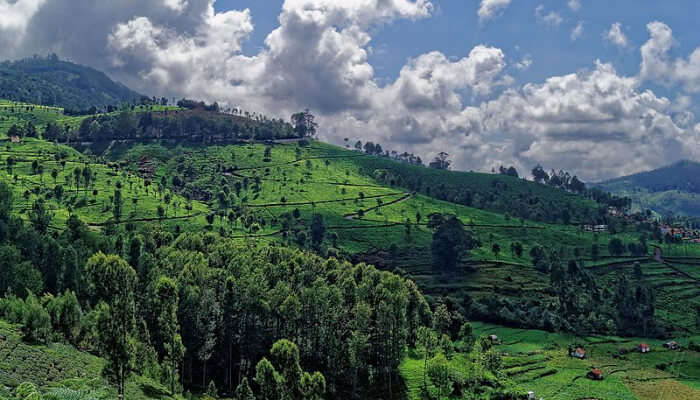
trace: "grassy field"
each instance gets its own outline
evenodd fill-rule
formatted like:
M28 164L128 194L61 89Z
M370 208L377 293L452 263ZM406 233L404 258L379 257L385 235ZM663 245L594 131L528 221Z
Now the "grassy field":
M513 329L489 324L474 323L475 333L482 335L496 334L503 343L497 346L504 354L505 373L526 389L534 391L538 397L554 400L564 400L585 398L654 400L659 399L697 399L700 395L698 388L700 381L700 353L688 351L671 351L663 348L663 341L644 339L608 337L583 337L532 330ZM582 360L572 358L567 355L567 347L577 344L585 346L587 358ZM644 354L633 351L623 356L613 357L621 349L633 350L640 342L652 345L652 352ZM604 381L593 381L584 377L592 367L600 368L605 376ZM683 346L688 344L690 337L676 339Z

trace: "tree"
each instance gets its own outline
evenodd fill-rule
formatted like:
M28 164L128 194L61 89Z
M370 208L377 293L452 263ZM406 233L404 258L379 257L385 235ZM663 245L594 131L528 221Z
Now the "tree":
M100 302L97 308L98 319L98 334L102 352L107 361L103 373L113 382L117 385L118 393L120 399L124 397L125 382L132 369L132 362L134 358L134 340L132 336L135 314L135 305L134 292L136 285L136 272L121 257L113 255L108 256L98 252L89 259L86 265L86 269L90 277L91 288L95 296Z
M625 247L622 241L618 238L612 238L608 246L610 254L614 256L618 256L622 255L625 251Z
M311 112L307 109L301 112L296 113L291 116L291 121L295 131L299 137L303 138L306 137L313 137L315 136L318 125L315 121L315 117L310 113Z
M532 173L533 179L538 183L545 184L549 182L549 176L542 166L538 164L537 166L533 168Z
M8 185L4 182L0 182L0 221L7 221L10 215L12 208L12 191Z
M264 357L256 364L256 371L255 380L260 390L260 399L271 400L278 400L280 397L278 386L278 381L281 379L271 362Z
M470 322L466 322L460 327L459 334L459 338L461 342L461 350L463 353L467 353L471 352L476 341L476 337L473 332L473 328Z
M461 221L457 217L452 216L444 223L439 226L433 235L431 247L433 258L433 264L436 269L453 272L464 253L476 247L476 241L472 238L471 233L465 230Z
M322 214L314 214L312 219L311 228L311 238L312 244L316 249L320 246L324 239L326 231L325 221Z
M511 243L511 253L515 255L515 256L519 258L522 257L524 249L522 243L518 242L513 242L515 243Z
M171 393L175 393L177 377L180 363L185 353L185 348L182 342L177 315L178 303L178 294L177 287L174 281L166 277L161 277L156 284L154 294L154 313L156 317L158 333L163 361L167 369L167 376Z
M452 323L452 317L447 307L444 303L440 303L436 308L433 317L433 329L439 334L444 334L448 332Z
M600 255L600 249L598 245L599 244L593 244L591 248L591 256L593 260L598 260L598 259Z
M50 225L53 218L53 215L46 207L43 199L39 198L33 204L32 208L29 212L29 218L34 229L41 233L46 233Z
M433 161L429 163L429 167L431 168L443 170L447 170L450 168L451 162L449 159L449 154L445 152L440 152L434 159Z
M431 382L437 388L437 398L440 399L447 397L453 392L453 385L449 363L445 355L439 352L435 357L432 358L428 364L427 373Z
M255 400L255 397L246 377L243 377L242 381L237 387L234 394L234 400Z
M421 326L418 330L417 334L418 344L421 349L423 353L424 360L423 377L423 385L427 390L427 379L428 361L432 356L438 344L437 336L433 330L427 327Z
M26 300L25 305L26 308L24 314L22 330L24 339L31 342L38 343L38 342L45 343L48 339L51 329L51 323L49 314L43 307L34 294L30 292Z
M497 260L499 255L499 254L501 250L500 245L497 243L493 243L492 248L492 252L496 258Z
M300 359L298 347L293 343L284 339L275 343L270 351L271 357L279 372L281 380L280 381L281 396L283 400L289 399L290 400L299 398L301 379L303 372L300 366Z
M641 265L637 260L636 262L635 260L633 272L634 270L634 276L637 281L641 281L643 279L644 275L642 270Z
M113 207L112 209L115 220L118 221L121 219L122 211L123 200L122 197L121 190L117 189L114 191L113 202Z

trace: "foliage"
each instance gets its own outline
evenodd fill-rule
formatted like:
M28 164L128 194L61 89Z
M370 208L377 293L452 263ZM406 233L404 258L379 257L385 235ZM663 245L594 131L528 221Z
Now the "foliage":
M87 109L91 107L104 108L109 105L116 106L123 102L133 102L141 96L120 84L112 81L103 73L87 67L60 60L54 54L45 58L34 57L16 61L7 61L0 64L0 97L16 101L52 106L58 106L71 109Z

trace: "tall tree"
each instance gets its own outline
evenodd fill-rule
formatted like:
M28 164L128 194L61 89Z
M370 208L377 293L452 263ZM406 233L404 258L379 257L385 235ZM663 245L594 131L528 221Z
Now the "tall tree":
M113 255L105 255L100 252L90 258L86 264L95 298L100 302L98 308L98 334L101 345L101 350L107 361L103 373L113 382L117 385L119 398L123 400L125 388L125 382L132 370L132 362L134 358L134 346L133 331L135 315L135 305L134 292L137 280L135 271L121 257Z
M179 322L177 317L178 301L178 292L175 282L169 278L165 277L161 277L156 284L154 294L154 312L156 317L158 332L158 337L161 347L163 361L167 370L167 377L171 393L175 393L179 366L185 353L185 349L180 334Z

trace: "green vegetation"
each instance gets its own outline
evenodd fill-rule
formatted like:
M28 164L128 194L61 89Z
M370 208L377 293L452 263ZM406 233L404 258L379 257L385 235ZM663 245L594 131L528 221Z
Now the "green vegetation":
M45 58L35 57L17 61L9 61L0 63L0 98L9 99L15 101L80 110L85 110L91 107L103 109L109 106L117 106L125 102L130 103L138 100L141 96L137 93L118 83L111 80L103 73L87 67L59 60L54 54Z
M561 184L525 182L508 168L500 174L456 173L393 160L374 151L356 152L311 140L315 126L308 113L296 113L291 124L182 100L179 108L150 104L94 115L66 116L62 109L6 102L0 107L0 168L0 294L0 315L17 342L47 357L56 345L85 364L71 370L65 357L54 363L67 373L52 378L22 373L2 382L16 394L22 382L33 382L45 398L56 389L87 391L92 397L178 398L188 391L213 397L266 398L410 398L522 398L529 389L546 398L659 398L648 383L657 379L670 388L692 394L698 385L690 341L698 331L700 248L665 240L645 216L616 217L606 212L609 204L626 201L592 191L567 192L573 179ZM646 340L659 349L662 338L676 337L685 346L683 353L653 352L646 363L636 354L617 360L606 352L629 340L611 335L654 337ZM626 370L597 383L584 378L592 364L568 358L565 348L578 342L593 350L592 360L608 374L613 360ZM607 225L597 234L581 228L584 223ZM673 363L672 354L687 354L691 362ZM495 332L503 341L498 345L484 337ZM467 320L488 321L517 328L506 328ZM74 386L63 385L70 378L82 379ZM654 258L655 245L664 253ZM648 380L634 377L633 368Z

